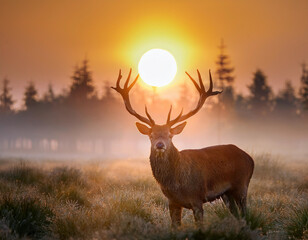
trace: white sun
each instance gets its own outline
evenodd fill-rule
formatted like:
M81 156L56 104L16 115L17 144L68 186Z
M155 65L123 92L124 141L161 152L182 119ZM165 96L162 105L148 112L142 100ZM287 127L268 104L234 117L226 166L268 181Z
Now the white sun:
M174 57L168 51L161 49L151 49L144 54L141 58L139 62L138 69L141 79L146 83L152 86L159 87L169 84L175 76L177 71L177 65Z

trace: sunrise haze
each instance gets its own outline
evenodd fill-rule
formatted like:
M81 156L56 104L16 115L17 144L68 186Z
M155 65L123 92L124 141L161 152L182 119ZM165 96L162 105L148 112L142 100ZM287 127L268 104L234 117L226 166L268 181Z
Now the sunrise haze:
M183 81L185 70L192 71L198 68L204 73L210 68L215 71L215 62L219 53L218 46L223 38L227 46L226 53L230 56L231 65L235 67L235 85L237 90L245 93L256 69L261 68L267 76L269 83L277 93L287 79L292 80L295 86L299 86L301 71L301 64L308 59L308 4L307 0L253 1L238 0L234 1L184 1L180 0L172 1L78 1L74 0L56 1L41 1L37 0L21 1L1 1L0 16L0 75L1 81L6 75L10 80L17 107L22 105L22 95L27 82L34 81L41 95L46 91L48 83L53 83L57 93L69 87L74 66L81 63L84 58L88 58L96 87L100 92L106 80L112 82L116 79L119 67L127 72L130 66L136 75L139 58L150 48L161 48L170 51L176 59L179 68L174 83Z

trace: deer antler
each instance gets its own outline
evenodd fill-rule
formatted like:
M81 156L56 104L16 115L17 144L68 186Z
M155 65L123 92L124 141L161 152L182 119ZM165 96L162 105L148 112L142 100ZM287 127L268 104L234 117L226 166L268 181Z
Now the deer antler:
M184 115L182 115L183 110L183 108L181 112L175 119L171 120L170 119L172 109L172 105L171 107L168 115L167 122L166 124L170 126L170 127L175 124L179 122L181 122L189 118L198 112L202 107L205 101L208 97L216 95L221 93L223 91L213 91L213 83L211 73L209 70L209 77L210 83L209 88L206 92L199 70L197 70L199 81L199 85L186 71L186 73L189 77L193 83L200 95L199 100L195 109L191 111Z
M155 121L153 120L148 112L146 107L145 106L145 111L148 118L144 117L140 115L132 108L129 97L129 92L138 80L139 74L138 74L133 82L129 85L130 78L132 70L131 68L130 71L126 81L123 88L120 87L120 81L122 77L120 69L119 74L116 84L116 87L110 87L120 93L123 99L126 109L130 114L134 116L141 121L151 126L155 125Z

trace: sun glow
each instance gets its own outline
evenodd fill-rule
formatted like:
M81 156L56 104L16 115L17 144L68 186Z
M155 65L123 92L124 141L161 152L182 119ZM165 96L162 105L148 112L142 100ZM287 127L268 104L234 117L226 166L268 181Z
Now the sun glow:
M177 65L175 59L172 54L165 50L161 49L151 49L144 54L141 58L138 65L138 69L141 79L146 83L152 86L159 87L164 86L170 83L174 78L176 74L177 70Z
M118 39L116 51L114 53L115 59L120 67L127 69L131 68L138 71L138 67L141 57L148 51L152 49L164 49L171 53L176 60L177 71L173 81L166 85L161 87L156 87L155 92L167 98L172 97L170 96L176 97L178 92L173 90L186 80L186 76L185 71L190 71L200 66L197 63L201 62L208 67L207 61L200 61L200 51L198 38L194 38L194 33L190 27L184 22L179 21L179 19L174 19L164 15L158 18L153 16L149 16L143 21L133 21L129 23L127 28L125 28ZM142 78L136 83L144 90L152 91L152 85L147 84ZM207 54L205 58L209 58ZM113 71L117 71L116 67Z

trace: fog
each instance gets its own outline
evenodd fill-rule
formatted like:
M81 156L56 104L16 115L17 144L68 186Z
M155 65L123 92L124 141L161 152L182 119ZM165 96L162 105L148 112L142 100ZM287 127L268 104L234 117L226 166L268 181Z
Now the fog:
M121 99L112 98L83 103L73 104L67 107L57 105L37 106L31 110L18 112L1 118L1 132L0 141L1 157L15 157L45 159L106 159L129 158L141 158L148 157L150 150L150 142L148 137L140 134L135 125L136 119L127 112ZM234 144L250 153L269 153L277 155L286 156L291 159L305 159L308 155L307 145L308 135L307 115L293 114L287 112L277 113L271 113L267 115L259 115L252 112L237 112L231 109L215 109L211 101L194 116L187 120L187 124L184 130L180 135L174 136L173 142L179 150L186 149L202 148L220 144ZM148 104L149 111L158 124L165 123L170 104L167 100L160 99ZM144 106L144 102L134 100L134 104L138 113L145 115L142 110ZM179 112L181 107L178 102L174 107L174 118ZM192 109L196 103L192 101L186 110Z
M137 119L126 111L122 98L117 92L111 89L111 84L106 84L103 96L98 96L92 81L92 76L85 59L82 66L74 71L70 88L58 95L54 93L52 86L40 99L34 83L29 83L24 92L24 107L18 111L12 108L13 98L10 92L9 81L4 79L0 102L0 148L2 157L15 157L45 159L94 159L141 158L148 157L150 150L150 142L148 137L140 134L135 125ZM208 98L202 108L193 116L187 120L188 124L182 133L174 138L174 144L180 150L190 148L200 148L220 144L234 144L250 153L269 153L286 157L292 159L306 159L308 155L307 143L308 129L308 94L304 94L308 88L308 70L303 66L302 84L299 97L295 89L290 82L286 82L285 87L275 95L266 81L266 77L261 70L257 70L254 74L252 82L248 87L249 95L244 96L234 90L232 82L219 88L215 82L215 90L222 89L222 93ZM137 84L129 92L131 103L135 111L144 116L144 107L147 107L156 124L165 124L170 105L174 106L172 118L176 117L183 107L184 114L194 109L199 101L199 95L192 83L180 85L178 97L166 98L158 91L148 90L141 85ZM204 80L206 89L208 84Z

